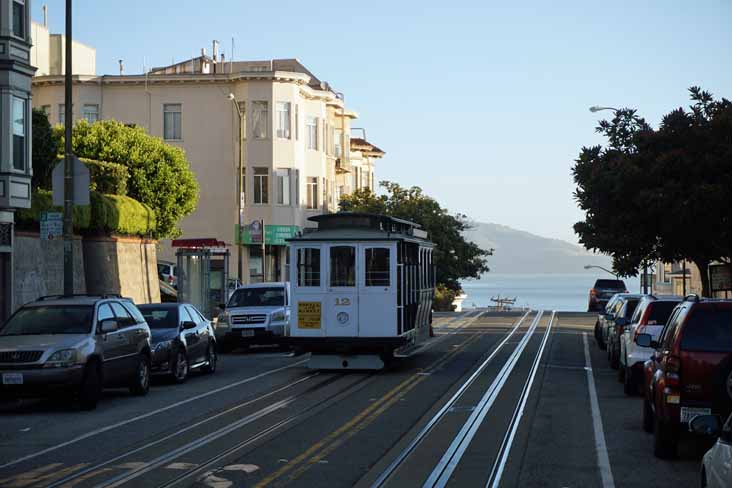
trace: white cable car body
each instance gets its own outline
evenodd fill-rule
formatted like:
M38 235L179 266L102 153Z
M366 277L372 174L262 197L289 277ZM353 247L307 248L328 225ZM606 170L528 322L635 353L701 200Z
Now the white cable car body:
M413 354L429 340L435 273L432 263L433 245L417 224L381 215L343 212L317 216L309 219L318 223L318 228L288 241L290 254L291 312L288 342L301 351L312 353L309 367L317 369L381 369L391 358Z

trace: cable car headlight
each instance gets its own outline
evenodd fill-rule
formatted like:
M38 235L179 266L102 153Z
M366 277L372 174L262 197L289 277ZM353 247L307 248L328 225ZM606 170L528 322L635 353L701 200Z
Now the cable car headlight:
M339 312L337 315L337 319L340 324L346 324L349 320L349 314L345 312Z

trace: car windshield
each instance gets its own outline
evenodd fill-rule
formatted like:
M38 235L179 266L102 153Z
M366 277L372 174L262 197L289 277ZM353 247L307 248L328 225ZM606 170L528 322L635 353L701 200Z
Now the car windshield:
M22 308L11 317L4 325L0 332L1 336L18 335L74 334L86 334L90 332L92 327L93 306L78 306L58 305L56 306L37 306Z
M672 302L657 301L650 304L651 310L646 325L664 325L668 320L672 312L679 302L674 301Z
M619 280L598 279L595 284L595 288L602 289L610 289L625 290L626 288L624 281Z
M170 329L178 327L178 311L177 307L153 307L142 305L138 307L142 313L148 325L151 329Z
M263 288L241 288L235 291L229 300L228 307L254 307L277 306L283 306L285 303L285 292L283 287Z
M700 308L692 312L689 317L689 321L683 332L681 343L681 350L716 352L732 352L732 309L714 309Z

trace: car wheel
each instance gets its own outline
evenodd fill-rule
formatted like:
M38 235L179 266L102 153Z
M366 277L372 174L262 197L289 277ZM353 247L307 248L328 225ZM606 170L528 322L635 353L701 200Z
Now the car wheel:
M102 382L98 361L92 361L86 365L84 376L79 393L79 401L80 405L83 410L92 410L96 408L101 395L102 387Z
M643 407L642 422L643 430L648 433L653 433L654 429L654 414L650 403L647 398L644 398L643 403Z
M188 376L189 368L187 357L185 352L182 348L178 348L175 354L175 359L171 367L171 372L173 380L177 383L184 383Z
M661 459L671 459L676 457L678 440L675 432L671 426L668 423L664 422L656 415L654 419L654 455Z
M211 374L215 373L217 365L217 357L216 348L212 342L208 345L207 360L206 365L201 369L207 374Z
M131 381L130 390L133 394L141 396L148 394L150 383L150 359L144 355L139 355L134 375Z
M629 396L633 396L637 393L637 389L635 380L632 369L628 367L624 368L623 383L624 391L625 395Z

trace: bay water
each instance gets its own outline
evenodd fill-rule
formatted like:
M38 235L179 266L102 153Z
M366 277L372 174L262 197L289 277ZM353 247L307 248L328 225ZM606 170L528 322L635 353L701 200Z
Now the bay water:
M571 274L511 274L489 273L477 280L467 280L462 282L462 287L467 296L463 303L463 308L486 307L496 305L491 301L491 297L503 297L516 298L515 307L563 311L587 311L588 295L597 278L613 278L609 275L596 275L591 273ZM623 279L630 292L637 294L640 290L640 281L638 277Z

